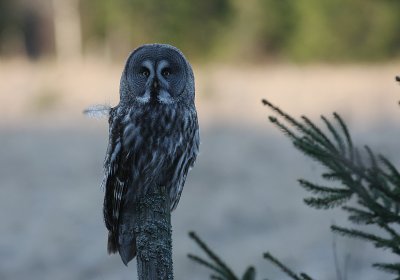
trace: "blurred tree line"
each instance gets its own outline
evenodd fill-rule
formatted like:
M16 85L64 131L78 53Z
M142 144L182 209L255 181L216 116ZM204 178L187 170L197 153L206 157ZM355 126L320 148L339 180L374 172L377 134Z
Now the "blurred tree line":
M67 43L72 40L71 34L63 40L63 35L55 33L69 32L68 25L57 29L57 22L66 23L70 19L69 24L80 27L75 33L75 41L80 53L86 54L106 54L114 58L124 58L129 50L138 45L148 42L163 42L176 45L191 57L201 61L210 58L236 59L243 60L260 58L303 62L314 61L378 61L398 58L400 54L400 33L397 29L400 25L400 0L338 0L334 1L308 0L204 0L200 1L188 0L161 1L153 0L77 0L75 18L72 13L62 13L74 1L64 0L0 0L0 56L9 56L27 54L30 58L58 55L60 43L56 40Z

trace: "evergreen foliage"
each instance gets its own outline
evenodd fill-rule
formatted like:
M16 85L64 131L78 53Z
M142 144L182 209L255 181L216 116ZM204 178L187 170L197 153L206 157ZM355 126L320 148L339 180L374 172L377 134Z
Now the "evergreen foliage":
M379 228L379 234L373 234L359 229L342 227L334 225L330 226L332 231L341 235L368 241L374 244L376 248L387 249L396 255L400 256L400 173L392 163L385 156L375 153L367 145L361 150L353 144L348 128L339 114L333 112L333 121L323 116L320 117L326 128L327 132L325 132L307 117L302 115L301 120L295 119L267 100L262 100L263 104L276 113L277 117L270 116L269 120L285 134L292 142L296 148L325 167L325 172L321 174L322 178L329 182L336 182L338 186L319 185L304 179L299 179L299 184L313 195L304 199L305 204L316 209L327 209L338 207L347 212L349 220L356 225L372 225ZM218 258L195 234L191 233L191 236L215 263L210 263L198 257L190 255L190 258L217 271L221 271L222 267ZM286 266L269 253L265 253L263 257L277 266L292 279L299 280L311 280L312 278L304 273L296 274ZM372 266L396 275L396 279L400 279L400 262L394 263L376 263ZM232 277L228 274L223 274L223 277L213 279L240 279ZM400 77L396 77L396 81L400 82ZM350 199L357 203L349 203Z
M233 271L208 247L194 232L190 232L189 235L197 244L207 255L210 261L205 260L197 256L188 253L188 257L194 261L208 268L214 272L210 276L211 279L220 280L255 280L255 270L253 266L249 266L246 270L241 278L235 275Z

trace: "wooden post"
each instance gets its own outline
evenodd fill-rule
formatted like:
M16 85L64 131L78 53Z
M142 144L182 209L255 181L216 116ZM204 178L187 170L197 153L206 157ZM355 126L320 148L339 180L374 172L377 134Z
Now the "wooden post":
M169 194L165 187L157 187L148 191L147 195L138 204L138 224L136 241L137 251L138 280L156 280L173 279L172 250L172 236Z

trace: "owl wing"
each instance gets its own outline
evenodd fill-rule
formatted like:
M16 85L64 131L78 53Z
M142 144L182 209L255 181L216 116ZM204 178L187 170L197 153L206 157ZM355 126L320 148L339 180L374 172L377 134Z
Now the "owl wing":
M104 166L105 168L105 176L103 182L105 189L104 205L103 208L105 224L109 232L108 239L108 253L114 253L119 252L121 258L125 265L136 256L136 238L133 230L136 218L135 206L129 199L129 190L133 190L132 186L137 183L134 174L138 173L133 172L132 155L135 149L131 147L127 149L127 140L135 142L135 140L138 136L135 129L128 130L131 133L126 133L127 127L134 128L135 124L127 125L126 116L130 116L124 112L118 112L118 107L112 109L110 113L109 124L110 128L109 133L109 143ZM129 206L127 208L127 201Z
M108 253L114 253L117 251L118 237L117 233L118 231L118 224L121 207L123 203L123 197L126 190L127 181L124 175L124 165L122 162L123 154L121 142L122 142L121 136L120 121L116 116L116 107L110 110L109 125L109 134L110 136L104 166L105 175L103 181L103 185L105 189L105 193L103 209L104 219L107 228L109 232L108 243Z
M186 130L186 145L182 147L181 153L179 158L177 158L176 163L174 167L175 173L173 177L174 179L170 190L171 212L177 207L186 179L188 171L192 168L198 155L200 142L199 131L198 126L197 117L198 116L194 115L190 122L190 126L188 130Z

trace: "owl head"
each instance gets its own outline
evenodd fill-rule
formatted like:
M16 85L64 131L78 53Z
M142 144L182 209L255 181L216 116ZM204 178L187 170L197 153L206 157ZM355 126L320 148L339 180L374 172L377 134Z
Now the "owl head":
M121 103L157 104L175 104L179 102L190 103L194 103L194 77L192 69L189 63L180 50L170 45L162 44L147 44L138 48L131 53L128 58L121 78L120 87L120 99Z

